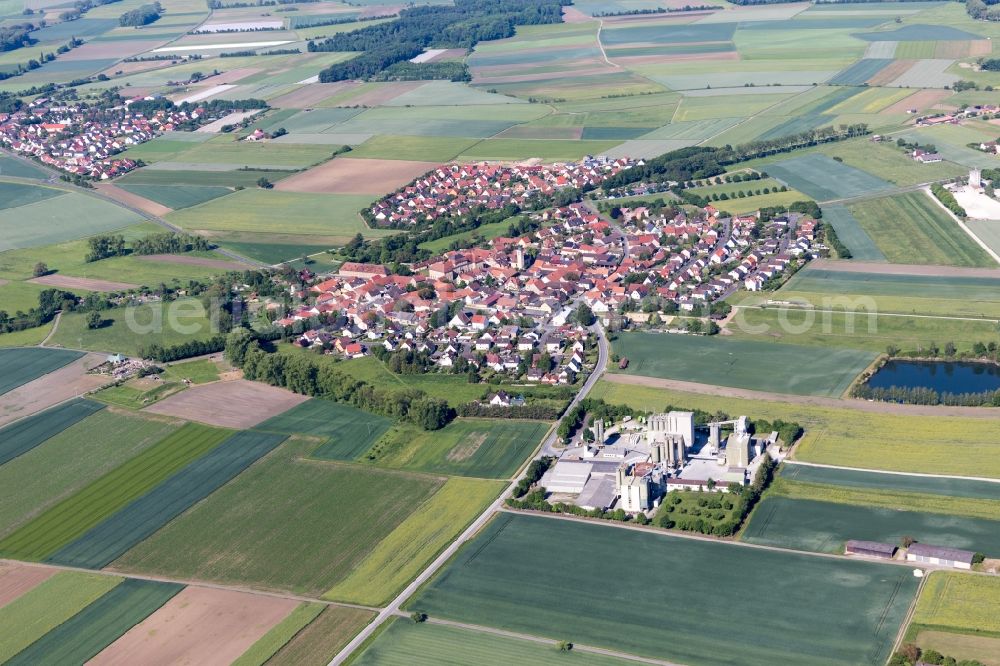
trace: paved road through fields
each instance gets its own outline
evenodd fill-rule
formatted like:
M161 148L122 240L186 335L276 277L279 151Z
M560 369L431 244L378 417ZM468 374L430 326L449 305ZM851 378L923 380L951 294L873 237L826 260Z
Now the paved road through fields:
M526 470L522 470L499 497L478 517L425 569L388 605L379 612L376 618L336 655L329 666L338 666L342 664L387 621L399 614L403 604L411 598L421 586L433 577L467 541L471 540L496 513L504 508L505 502L520 479L523 478ZM609 355L609 344L600 323L592 327L598 338L598 361L594 369L567 409L571 409L584 399L597 383L606 368ZM535 456L550 455L557 440L556 427L553 426L539 448L539 453Z

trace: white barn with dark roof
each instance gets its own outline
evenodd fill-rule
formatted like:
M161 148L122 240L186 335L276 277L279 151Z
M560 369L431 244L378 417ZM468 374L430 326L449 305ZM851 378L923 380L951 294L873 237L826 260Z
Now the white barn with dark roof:
M908 548L906 556L907 561L951 567L959 569L971 570L975 553L971 551L916 543Z

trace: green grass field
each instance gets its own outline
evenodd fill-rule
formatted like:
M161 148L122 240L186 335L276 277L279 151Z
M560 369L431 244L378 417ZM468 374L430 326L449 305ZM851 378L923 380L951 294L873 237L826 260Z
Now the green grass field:
M156 302L104 311L105 325L98 329L89 329L84 313L72 313L62 316L58 330L52 338L52 343L70 348L122 353L131 356L138 356L140 349L155 344L166 347L184 343L193 340L208 340L215 335L209 313L199 299L187 298L165 303Z
M888 474L865 470L853 470L794 464L786 464L779 469L779 476L793 481L814 484L824 484L856 489L907 492L986 500L1000 500L1000 483L943 477L914 476L899 474Z
M348 158L415 160L442 162L450 161L479 142L479 139L455 137L404 136L391 134L380 134L371 138L347 154Z
M782 420L801 423L806 433L795 451L795 459L807 462L867 469L1000 478L1000 462L991 419L941 416L915 416L867 412L851 408L851 401L840 408L770 401L758 401L611 383L602 380L588 397L601 398L613 404L627 404L637 409L660 412L667 405L701 409L713 413L718 411L771 420Z
M884 180L853 167L835 161L827 156L815 153L785 159L763 166L768 174L784 182L790 187L802 192L817 201L826 201L866 195L889 189L891 185Z
M185 389L185 385L177 381L160 382L147 389L149 380L133 379L119 385L114 385L101 390L92 395L93 399L104 403L133 410L139 410Z
M858 374L874 360L875 354L842 350L828 350L820 355L811 347L795 345L777 345L754 341L736 341L716 336L708 337L667 334L621 333L614 344L615 352L630 360L626 373L790 394L840 396ZM795 372L781 372L779 368L794 368Z
M962 175L966 172L964 168L951 162L943 162L924 164L915 161L901 149L891 144L871 142L867 137L855 140L828 144L818 147L817 152L832 157L838 157L847 165L866 172L900 186L914 185ZM896 92L882 88L873 88L864 91L850 100L853 101L876 92L886 92L891 95ZM845 114L851 111L840 111Z
M780 349L790 344L816 347L853 349L877 354L883 352L891 344L907 350L927 349L932 341L941 344L951 341L962 351L969 351L974 343L996 339L997 325L989 320L977 321L901 315L889 313L868 314L863 310L846 314L842 311L816 312L809 309L768 306L766 309L742 308L727 328L731 334L728 339L771 345Z
M201 384L219 380L220 372L218 364L210 359L201 359L168 365L162 374L163 379L167 381L190 381L194 384Z
M4 209L13 208L38 202L65 194L62 190L18 183L0 181L0 210Z
M770 494L791 499L804 499L871 508L885 508L990 520L995 520L1000 514L1000 499L975 497L953 497L940 492L928 493L919 488L903 488L890 485L883 488L859 487L794 479L783 476L774 482ZM910 477L911 483L922 477ZM987 481L981 481L981 485L989 485ZM850 469L849 473L858 473ZM962 480L965 484L971 481Z
M231 665L234 666L262 666L278 651L283 647L316 618L327 607L322 604L304 602L283 620L273 627Z
M871 500L868 505L799 498L770 493L756 508L742 534L742 540L756 544L816 552L841 553L847 540L858 539L898 544L908 535L919 542L983 552L991 556L1000 554L1000 521L923 511L919 495L913 495L902 499L914 500L913 510L885 507L880 504L878 495L869 491L857 491L851 499L858 501ZM828 491L814 491L809 487L788 489L788 493L823 497ZM974 504L973 499L952 503L952 509Z
M130 172L115 182L118 184L132 186L142 185L175 187L181 185L204 187L234 188L238 186L249 187L256 186L257 181L262 177L274 183L294 173L291 167L287 170L247 170L203 171L192 169L171 170L141 169Z
M176 280L186 282L191 279L205 279L223 272L216 268L181 264L133 255L109 258L95 262L87 262L88 244L86 240L75 240L56 244L10 251L0 253L0 277L11 280L26 280L33 277L33 269L37 262L43 261L51 271L68 276L108 280L155 287L161 282L169 284ZM157 233L163 229L151 223L143 223L114 231L128 242ZM4 285L3 292L15 285L32 289L30 306L37 305L37 294L44 286L21 282ZM220 255L210 252L194 252L186 256L220 259ZM16 308L8 305L8 311L13 312Z
M90 236L95 234L123 228L143 221L138 215L118 206L93 197L73 192L14 208L0 209L0 252L12 249L42 246ZM28 226L22 222L26 219L31 219L35 222Z
M986 277L897 275L873 273L860 273L821 269L807 266L791 278L775 295L776 300L804 301L823 308L834 308L846 298L848 302L858 296L872 299L879 312L978 317L1000 317L1000 280Z
M895 196L862 201L847 208L891 263L926 264L993 267L997 264L957 225L951 217L923 192L913 192Z
M352 663L358 666L435 666L446 663L473 663L485 666L506 666L510 664L558 664L586 666L625 666L634 662L613 657L578 651L560 652L555 643L545 644L432 623L418 624L397 617Z
M232 192L229 188L214 186L182 185L164 185L121 183L120 188L173 209L178 209L197 205L228 194Z
M498 496L503 487L502 482L451 478L435 494L412 513L386 537L343 579L325 593L324 597L334 600L369 605L385 604L428 564L477 516Z
M823 206L824 223L831 225L841 241L850 251L853 259L860 261L886 261L885 257L870 237L850 213L845 206L835 204Z
M28 161L15 158L4 155L0 155L0 175L43 180L48 177L48 173L37 167Z
M443 484L441 479L302 459L309 443L291 440L285 447L226 486L117 560L114 567L121 570L147 572L313 594L324 592L348 574L387 535ZM293 559L298 563L294 568L286 565Z
M104 409L68 427L31 450L0 466L0 536L4 536L61 500L75 493L133 457L137 456L178 428L179 424L163 419L151 419L132 414Z
M43 342L48 335L52 327L51 321L49 324L16 332L0 334L0 348L19 347L35 346Z
M194 424L186 424L140 454L51 507L0 541L0 552L5 556L29 560L42 560L76 539L117 511L148 492L183 467L220 444L229 435L227 431Z
M372 356L335 363L335 371L378 386L419 389L426 392L430 395L448 400L450 405L455 406L485 397L491 388L484 385L469 384L463 375L441 374L397 375L388 370L383 363ZM281 345L278 352L289 354L310 353L290 345ZM327 362L335 362L326 356Z
M180 584L126 579L72 617L44 635L6 664L13 666L32 666L45 663L52 664L85 663L132 628L152 614L184 588Z
M269 666L326 666L339 651L372 620L375 614L359 609L328 606L321 614L299 633L267 662Z
M81 353L68 350L29 348L31 349L13 349L0 349L0 395L65 366L82 357Z
M320 459L349 461L358 458L391 427L392 421L385 417L369 413L351 406L320 399L313 399L301 404L282 414L260 424L255 429L260 431L281 433L287 435L304 435L319 441L319 446L313 451L312 456Z
M358 214L360 210L372 203L372 197L366 195L312 194L256 189L247 189L172 213L168 217L171 222L189 230L260 232L326 236L345 241L360 232L368 236L379 236L387 233L368 229Z
M79 421L84 419L103 408L102 404L89 400L75 399L16 421L0 430L0 466L29 452L41 444Z
M509 478L516 472L539 443L549 428L548 422L495 419L462 418L451 422L441 430L430 432L407 426L398 426L379 442L371 454L379 466L453 475L484 478Z
M442 571L408 606L438 617L572 641L685 664L880 664L885 660L918 584L908 569L857 561L834 562L805 555L752 550L729 544L688 540L665 535L535 516L504 514L497 518ZM654 562L670 575L659 580L643 567L616 568L612 595L587 563L618 561L624 552L634 562ZM739 614L719 614L719 608L753 598L756 619L751 623ZM781 576L752 576L750 571L781 571ZM704 594L707 581L711 581L712 594Z
M5 629L0 635L0 660L7 661L55 628L62 624L122 582L120 577L72 572L60 572L0 609L0 623Z

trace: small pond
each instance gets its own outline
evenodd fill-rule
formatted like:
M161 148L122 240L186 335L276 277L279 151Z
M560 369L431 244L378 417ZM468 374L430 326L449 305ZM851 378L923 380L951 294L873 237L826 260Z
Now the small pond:
M928 361L890 360L869 379L868 385L874 388L902 387L907 388L929 388L941 393L981 393L990 392L1000 389L1000 365L988 363L953 361Z

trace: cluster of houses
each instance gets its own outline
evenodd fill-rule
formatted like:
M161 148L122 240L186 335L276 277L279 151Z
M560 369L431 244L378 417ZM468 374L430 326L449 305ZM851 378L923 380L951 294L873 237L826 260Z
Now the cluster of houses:
M597 186L610 176L641 162L620 158L587 157L578 162L547 165L509 165L486 163L445 165L422 176L406 187L376 202L370 210L372 219L377 225L403 227L432 222L442 218L467 216L475 207L498 211L511 203L523 209L528 208L529 201L535 196L550 196L560 190L568 188L586 189Z
M722 298L737 288L760 289L811 251L817 222L794 213L762 222L756 215L728 218L709 206L695 213L678 212L671 218L653 215L645 208L623 209L621 222L609 222L579 203L538 213L541 228L519 237L498 237L486 246L450 251L426 261L410 264L410 275L394 275L383 265L346 262L333 274L316 279L310 287L288 286L299 305L287 313L272 303L274 323L303 331L296 344L352 358L373 354L377 348L421 354L426 362L448 373L487 369L519 379L550 384L570 384L586 367L586 330L578 326L574 313L583 304L608 325L620 312L635 311L644 300L654 297L687 311Z
M151 140L163 132L198 119L202 111L161 110L147 115L129 111L128 103L106 108L89 106L73 102L58 102L39 97L22 110L8 114L0 113L0 145L22 155L31 156L52 167L80 177L105 180L119 176L139 166L136 160L115 156L130 147Z

